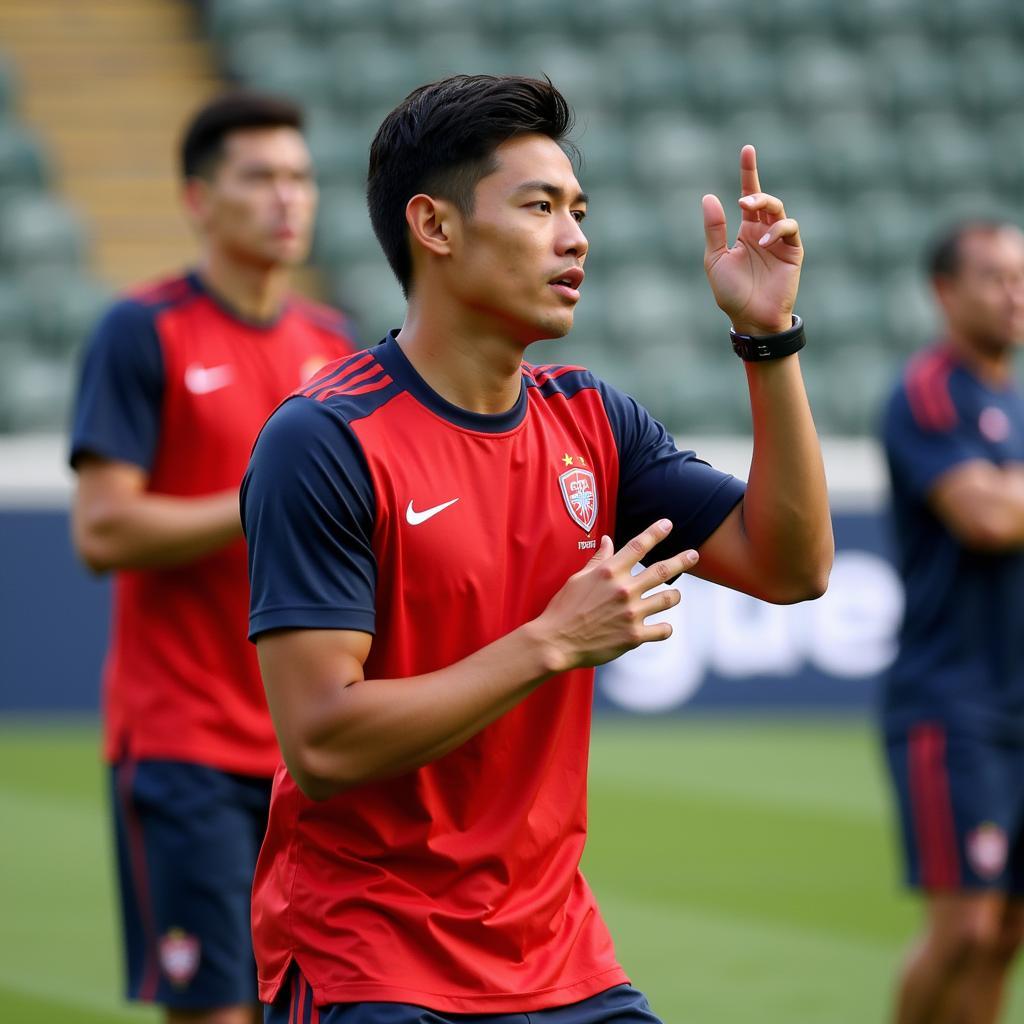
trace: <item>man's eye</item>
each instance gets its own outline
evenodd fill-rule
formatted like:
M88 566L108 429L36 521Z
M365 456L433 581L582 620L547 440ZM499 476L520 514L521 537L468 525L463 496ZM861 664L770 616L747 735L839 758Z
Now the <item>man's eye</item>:
M586 211L576 210L577 211L572 211L572 215L578 223L582 223L586 217Z
M550 201L545 200L543 201L538 201L537 203L533 204L541 210L541 211L546 213L551 212L551 205Z

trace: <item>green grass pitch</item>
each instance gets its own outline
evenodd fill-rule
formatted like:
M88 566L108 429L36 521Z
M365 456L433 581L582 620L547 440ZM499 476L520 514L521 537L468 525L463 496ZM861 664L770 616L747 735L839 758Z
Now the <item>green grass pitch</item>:
M887 799L872 732L863 722L692 720L682 721L600 720L595 728L591 776L591 837L584 868L616 937L620 959L667 1024L757 1022L761 1024L871 1024L885 1020L892 975L900 951L916 924L918 910L899 888ZM156 1012L125 1007L121 1000L105 802L105 775L98 763L95 726L0 721L0 1020L7 1024L157 1022ZM1018 971L1006 1021L1024 1021L1024 971Z

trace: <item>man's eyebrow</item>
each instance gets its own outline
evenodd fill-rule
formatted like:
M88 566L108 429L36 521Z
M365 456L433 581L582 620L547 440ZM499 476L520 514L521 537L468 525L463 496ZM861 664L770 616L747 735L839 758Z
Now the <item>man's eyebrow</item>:
M564 200L566 193L561 187L541 180L527 181L515 189L516 193L539 191L543 192L555 200ZM579 191L572 204L586 204L590 201L586 192Z

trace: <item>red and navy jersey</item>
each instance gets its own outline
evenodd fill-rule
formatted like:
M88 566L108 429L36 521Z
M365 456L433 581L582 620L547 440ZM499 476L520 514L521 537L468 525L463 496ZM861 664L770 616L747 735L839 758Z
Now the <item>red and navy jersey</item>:
M273 323L247 323L221 306L193 273L146 288L116 303L98 325L83 362L71 440L71 464L87 453L136 465L147 471L150 493L197 497L239 486L259 429L280 400L327 363L353 351L340 313L300 300L290 300ZM168 568L117 572L115 580L111 638L103 676L107 757L160 758L199 763L234 772L271 776L279 759L254 652L245 639L248 604L244 541L240 540L193 562Z
M676 527L654 558L703 543L742 497L744 484L681 450L641 406L578 367L523 366L520 398L506 414L480 415L453 406L426 386L391 335L382 344L329 367L275 412L259 436L241 494L251 574L251 635L282 627L360 630L376 634L364 671L368 679L406 678L449 666L533 618L591 557L602 534L625 540L665 515ZM593 671L580 669L549 680L513 709L447 756L400 777L363 784L321 803L306 799L282 765L275 778L269 827L254 881L253 922L262 1000L272 1002L294 958L311 984L317 1003L390 1000L459 1013L521 1012L573 1002L627 981L579 865L586 836L586 784Z
M1024 461L1024 400L1014 388L995 389L971 373L947 346L938 345L912 359L886 408L883 431L891 481L893 524L906 600L898 653L887 680L884 703L887 722L896 730L923 718L947 723L950 727L1002 738L1024 740L1024 551L984 552L965 548L933 511L927 498L941 476L958 465L976 459L1003 466Z

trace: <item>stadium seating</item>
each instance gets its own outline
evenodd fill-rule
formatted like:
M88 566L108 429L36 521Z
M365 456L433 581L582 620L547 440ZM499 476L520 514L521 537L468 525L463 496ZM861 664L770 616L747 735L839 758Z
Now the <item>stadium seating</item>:
M15 92L14 75L0 60L0 430L65 429L73 371L73 355L106 300L108 292L88 277L85 268L86 233L75 214L52 195L52 172L44 149L16 118L11 100Z
M900 361L934 329L935 319L920 271L922 247L950 215L968 213L1012 215L1024 184L1024 125L1018 107L1024 88L1024 63L1019 58L1024 19L1015 0L870 0L851 6L824 0L689 0L572 0L553 8L543 0L511 0L482 6L467 0L211 0L208 23L226 68L246 80L283 88L311 106L311 140L322 181L322 207L316 249L337 301L351 309L365 342L373 341L401 315L401 298L374 243L362 197L367 147L380 117L415 84L456 71L548 73L577 107L582 180L591 197L589 273L573 336L543 348L543 358L584 361L631 389L667 422L690 429L745 429L747 414L721 317L703 279L699 197L706 190L722 195L733 218L737 148L749 140L758 146L765 187L780 192L801 223L809 258L800 299L811 341L803 356L824 430L857 433L872 429L881 392Z
M586 362L631 389L665 421L684 429L746 430L747 414L722 318L703 279L699 198L707 190L721 195L735 224L736 155L744 141L758 145L764 187L779 192L801 224L809 256L799 303L811 340L803 356L824 430L856 433L871 429L884 385L909 352L928 338L936 323L920 269L924 244L952 217L964 214L1018 216L1024 185L1024 60L1024 6L1017 0L869 0L854 5L822 0L629 0L569 0L553 7L547 0L387 0L207 0L203 22L227 76L294 95L310 109L310 141L321 181L321 211L314 256L334 300L350 310L363 341L370 344L401 317L402 299L372 235L363 197L368 146L380 118L415 85L457 71L549 74L577 108L581 182L591 195L589 273L573 336L544 348L544 358ZM15 278L81 265L82 230L39 198L49 185L45 154L9 116L15 81L0 61L0 205L13 193L34 195L30 225L18 214L0 227L0 267ZM57 330L29 317L27 329L50 354L58 352ZM65 316L73 319L89 302L69 299Z

